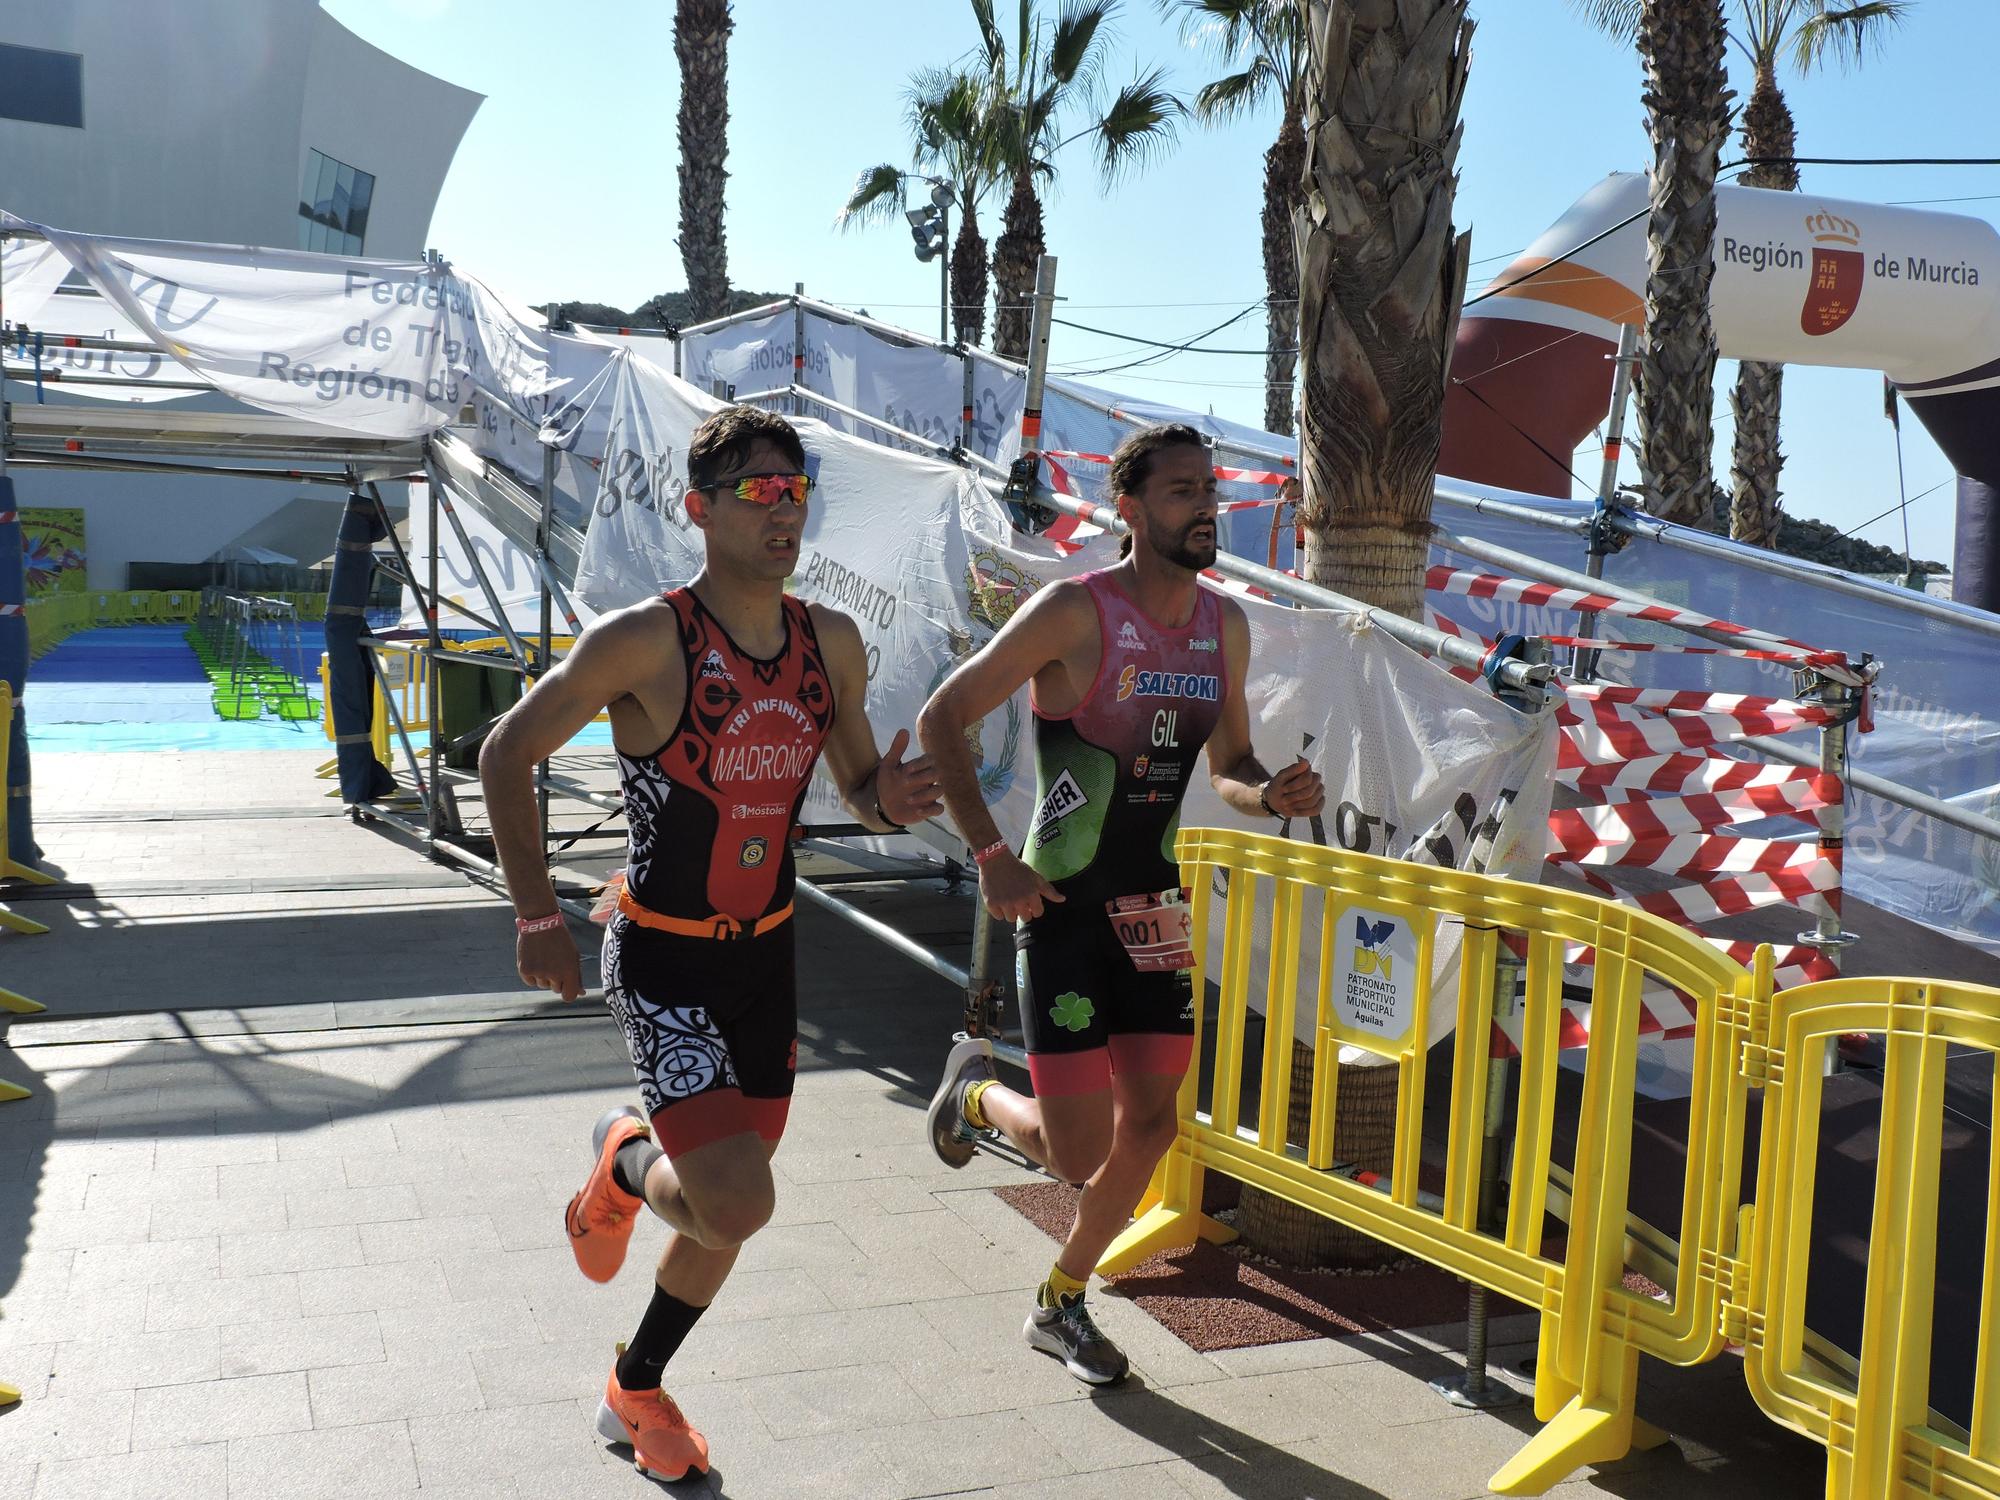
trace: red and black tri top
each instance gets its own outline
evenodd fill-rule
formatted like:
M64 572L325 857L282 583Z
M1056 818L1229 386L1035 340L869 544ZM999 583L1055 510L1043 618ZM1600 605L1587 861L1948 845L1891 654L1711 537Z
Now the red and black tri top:
M630 835L625 890L641 907L670 918L702 922L720 915L746 925L784 909L793 898L794 867L789 838L836 710L830 677L806 605L788 595L782 601L786 642L777 657L765 661L742 651L691 591L682 587L662 595L676 614L688 676L685 706L675 735L657 752L640 758L618 754Z

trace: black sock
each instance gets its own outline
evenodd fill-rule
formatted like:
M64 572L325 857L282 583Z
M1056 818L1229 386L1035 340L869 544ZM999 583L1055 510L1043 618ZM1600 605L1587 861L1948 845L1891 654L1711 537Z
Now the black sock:
M620 1147L614 1155L612 1176L617 1186L635 1198L644 1198L644 1181L652 1163L663 1155L663 1151L648 1138L636 1136Z
M668 1294L655 1285L651 1304L617 1365L617 1381L625 1390L646 1390L660 1388L664 1367L681 1345L707 1307L690 1305Z

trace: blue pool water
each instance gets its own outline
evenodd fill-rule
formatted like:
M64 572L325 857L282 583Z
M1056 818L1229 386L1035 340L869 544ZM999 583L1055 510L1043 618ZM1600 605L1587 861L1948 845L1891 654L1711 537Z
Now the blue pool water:
M29 668L24 702L31 752L94 751L320 750L332 754L319 716L290 722L270 715L247 721L224 720L214 709L212 687L180 624L95 628L70 637ZM301 624L296 643L276 638L256 643L268 659L307 682L317 709L319 659L325 645L322 625ZM608 725L591 725L571 743L581 747L610 744Z

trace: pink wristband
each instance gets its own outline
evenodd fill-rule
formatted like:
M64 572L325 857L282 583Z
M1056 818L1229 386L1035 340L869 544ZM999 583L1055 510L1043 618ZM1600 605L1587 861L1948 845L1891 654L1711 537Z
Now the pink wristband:
M974 864L982 867L992 859L1004 852L1011 852L1007 840L1001 839L973 853Z
M524 934L537 933L554 929L564 925L565 919L563 912L559 911L545 916L532 919L516 918L517 933Z

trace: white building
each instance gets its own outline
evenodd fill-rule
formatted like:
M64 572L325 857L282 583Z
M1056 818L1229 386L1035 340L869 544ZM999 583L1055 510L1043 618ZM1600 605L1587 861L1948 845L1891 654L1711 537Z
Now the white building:
M0 207L31 220L94 233L274 246L397 259L419 258L445 174L482 97L392 57L354 35L309 0L6 0L0 7ZM315 487L293 528L275 514L302 497L297 485L240 480L14 471L20 505L84 508L91 587L124 588L130 562L198 563L256 527L261 545L285 549L285 532L297 531L301 561L315 561L330 551L340 495ZM23 385L8 382L8 400L24 400Z

